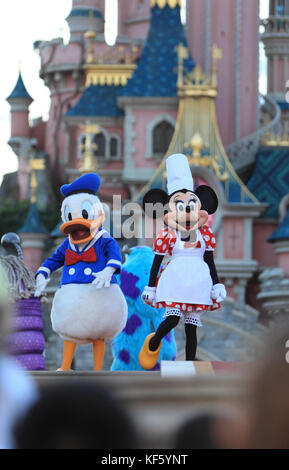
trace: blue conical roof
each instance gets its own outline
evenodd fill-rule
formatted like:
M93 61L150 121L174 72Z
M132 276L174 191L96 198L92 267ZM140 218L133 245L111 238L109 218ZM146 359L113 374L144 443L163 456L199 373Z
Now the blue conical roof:
M123 111L118 108L117 103L117 94L121 87L119 86L110 86L106 85L102 86L97 85L90 85L84 92L76 105L69 110L66 114L66 116L96 116L109 117L113 116L117 117L123 115Z
M7 100L11 99L20 98L22 99L25 98L29 100L33 101L32 97L29 94L24 84L21 73L20 71L19 74L17 82L12 92L7 99Z
M177 46L181 43L187 48L187 41L184 29L181 20L180 9L179 5L172 8L167 4L163 9L156 5L152 9L152 17L148 37L137 67L132 77L124 88L120 91L119 96L125 96L152 97L156 96L169 97L173 97L177 96L177 83L178 65ZM193 69L195 65L191 55L184 63L185 68L189 71Z
M48 232L41 220L38 212L36 204L31 204L29 211L23 226L19 229L19 233L42 233L47 234Z
M273 243L274 242L285 240L289 240L289 209L286 215L282 221L279 226L271 236L268 241Z

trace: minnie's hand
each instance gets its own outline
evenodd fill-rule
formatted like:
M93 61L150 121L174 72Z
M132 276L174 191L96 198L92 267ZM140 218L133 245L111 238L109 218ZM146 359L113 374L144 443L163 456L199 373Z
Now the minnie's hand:
M144 304L148 304L154 306L156 305L156 287L152 287L146 286L142 294L142 300Z
M220 302L224 301L227 295L225 286L224 285L219 283L214 285L211 291L211 298L216 302Z

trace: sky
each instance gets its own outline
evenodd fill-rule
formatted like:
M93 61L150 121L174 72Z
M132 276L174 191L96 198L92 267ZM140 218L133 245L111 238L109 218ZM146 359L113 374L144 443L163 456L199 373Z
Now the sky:
M35 100L30 107L30 118L33 119L40 116L47 118L49 107L49 91L44 85L38 74L40 67L40 60L38 54L33 49L33 43L38 40L50 40L57 37L63 37L67 43L69 36L69 31L65 19L71 10L72 0L9 0L5 5L5 14L0 14L0 34L2 73L0 75L0 183L4 174L17 170L17 157L7 144L10 136L10 108L6 100L16 84L20 64L23 79L28 91ZM261 55L260 82L261 92L266 93L266 62L263 47L260 46ZM114 25L117 19L110 16L107 20L106 38L108 43L113 43L116 31ZM268 0L260 0L261 17L266 17L268 12ZM110 4L109 12L117 10ZM105 0L113 4L117 0Z

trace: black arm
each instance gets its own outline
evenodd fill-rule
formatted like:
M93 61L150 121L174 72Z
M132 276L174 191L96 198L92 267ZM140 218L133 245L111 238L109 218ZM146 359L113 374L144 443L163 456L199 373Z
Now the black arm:
M219 280L215 265L213 251L205 251L204 260L208 265L210 270L210 274L214 285L219 283Z
M154 261L151 269L149 283L149 287L155 287L160 267L164 257L163 255L155 255Z

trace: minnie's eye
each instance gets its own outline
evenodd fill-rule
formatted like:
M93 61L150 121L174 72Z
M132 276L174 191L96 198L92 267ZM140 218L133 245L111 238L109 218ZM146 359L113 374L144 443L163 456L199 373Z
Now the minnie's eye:
M82 212L81 213L83 218L86 219L90 219L90 220L94 218L94 215L93 204L88 201L85 201L82 205L81 210L82 208Z
M67 206L65 209L65 220L67 221L71 221L72 219L72 215L70 211L70 208Z
M194 200L190 200L188 203L189 207L192 209L194 209L196 205L196 201Z
M180 202L177 202L176 207L178 212L183 212L185 209L185 205L182 201L178 201Z

